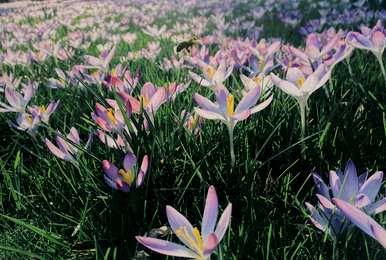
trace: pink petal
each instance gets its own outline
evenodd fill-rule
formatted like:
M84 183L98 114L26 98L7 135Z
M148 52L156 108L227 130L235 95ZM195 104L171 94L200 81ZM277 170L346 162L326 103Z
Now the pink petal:
M232 205L230 202L228 205L221 216L216 228L215 231L216 236L219 242L221 241L229 225L230 220L232 211Z
M123 163L124 167L124 168L126 171L131 170L136 163L136 159L137 160L135 155L129 152L125 155Z
M159 239L146 237L136 236L137 241L143 245L144 246L152 250L161 254L173 256L177 257L181 257L197 259L200 257L195 253L189 249L181 245L171 242Z
M214 233L212 233L208 235L207 240L208 241L204 242L204 246L203 251L204 251L204 255L210 255L217 247L219 243L219 241Z
M206 240L208 235L213 232L216 225L218 212L218 201L216 191L214 187L210 186L207 194L205 207L202 221L201 234L205 243Z

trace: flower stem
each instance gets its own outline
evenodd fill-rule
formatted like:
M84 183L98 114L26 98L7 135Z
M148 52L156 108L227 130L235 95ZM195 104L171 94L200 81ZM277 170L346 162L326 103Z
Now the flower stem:
M301 131L302 147L301 152L303 156L304 158L305 156L305 144L303 140L305 137L306 118L306 104L303 102L299 102L300 111L301 121Z
M235 164L235 160L234 145L233 128L232 126L228 126L229 140L230 148L231 164L231 168L233 169Z
M380 55L378 56L377 57L378 61L380 65L381 69L385 82L386 84L386 73L382 58L382 56Z
M349 56L347 59L346 57L346 61L348 68L348 70L351 77L353 74L351 65Z

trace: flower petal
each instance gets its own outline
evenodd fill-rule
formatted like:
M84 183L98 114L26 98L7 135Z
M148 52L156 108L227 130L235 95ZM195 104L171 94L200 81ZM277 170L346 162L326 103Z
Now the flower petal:
M144 246L152 250L161 254L179 257L191 258L198 259L199 257L198 255L189 249L181 245L171 242L164 240L154 238L146 237L136 236L136 240Z
M216 228L215 231L216 236L219 242L221 241L229 225L230 220L232 211L232 205L233 204L229 203L220 218Z
M180 213L177 210L170 206L166 206L166 212L168 221L171 227L171 228L178 238L187 246L193 250L195 250L194 245L191 244L191 239L195 240L193 233L192 234L193 227L189 221ZM183 234L181 234L182 232L183 230Z
M277 75L272 74L271 76L272 82L284 92L289 95L296 97L298 97L302 95L301 91L292 83L288 81L283 80L276 76Z
M364 193L369 199L372 203L374 201L380 189L382 182L383 176L383 172L379 171L375 173L360 187L359 192L360 193Z
M133 167L136 163L137 160L135 155L129 152L129 153L126 154L124 158L123 165L124 165L124 169L127 171L133 168Z
M221 114L207 110L198 108L195 108L194 111L200 116L206 119L213 120L225 120L225 119Z
M333 202L350 221L363 231L375 239L379 241L386 249L386 231L373 219L367 215L362 211L354 206L344 201L339 199L333 198Z
M206 242L204 242L204 247L203 249L204 255L209 256L217 247L219 243L219 241L214 233L212 233L208 235Z
M241 100L237 106L235 110L235 113L239 113L244 111L255 105L258 100L260 96L260 89L259 87L255 87L246 94Z
M211 233L213 233L217 221L218 211L218 201L216 191L214 187L210 186L207 194L205 207L202 222L201 234L205 245L205 243L207 239L207 236Z

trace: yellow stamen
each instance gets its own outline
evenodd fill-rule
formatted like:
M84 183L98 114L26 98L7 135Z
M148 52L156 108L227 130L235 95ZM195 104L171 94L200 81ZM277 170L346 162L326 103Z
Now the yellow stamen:
M28 114L26 115L26 119L31 126L33 122L32 116Z
M261 80L262 79L258 76L254 76L256 77L253 77L254 82L257 84L259 84Z
M144 105L142 106L147 106L149 103L149 99L143 95L140 96L140 102Z
M134 181L135 177L135 176L131 170L126 171L122 169L121 170L120 168L119 173L122 177L122 180L130 186L131 186Z
M228 95L227 100L227 115L229 116L233 116L234 114L234 99L233 95L229 94L231 95Z
M265 63L264 59L263 58L259 58L259 71L262 71L264 69Z
M40 113L44 113L46 110L45 106L43 105L39 107L39 111Z
M209 79L212 79L215 73L215 69L211 66L207 66L205 70L206 73Z
M117 120L112 109L110 108L108 108L107 111L107 116L110 121L115 125L117 124Z
M199 231L196 227L191 230L192 235L193 233L193 239L190 234L191 233L188 233L186 226L177 228L175 232L178 237L188 244L191 248L195 249L196 252L200 254L200 256L203 256L203 241Z
M111 77L117 77L117 74L116 69L112 69L111 73Z
M305 81L305 78L303 77L299 77L296 81L296 83L299 88L302 87Z

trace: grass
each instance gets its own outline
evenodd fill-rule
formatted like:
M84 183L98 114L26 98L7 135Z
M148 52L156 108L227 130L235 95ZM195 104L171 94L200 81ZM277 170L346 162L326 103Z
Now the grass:
M9 259L33 258L42 259L128 259L143 249L134 239L134 235L142 235L152 229L167 225L165 206L170 204L190 219L194 225L199 225L205 197L209 184L216 187L223 210L228 201L233 203L231 226L213 259L384 259L386 255L380 245L357 230L351 230L335 244L309 222L304 202L316 202L311 173L316 170L326 179L328 170L343 167L346 160L353 159L359 169L372 171L386 169L386 147L384 142L386 134L385 84L376 59L369 53L356 51L351 60L352 76L343 62L334 70L328 97L321 89L310 98L307 119L306 137L301 140L299 115L296 101L275 89L273 102L266 110L238 124L235 129L236 167L231 170L227 129L219 123L206 121L200 137L192 137L175 120L181 110L193 108L192 94L196 92L210 94L193 82L188 91L178 96L175 102L165 104L157 115L154 129L148 133L141 133L135 144L135 153L141 158L143 154L150 154L151 168L144 187L126 195L110 189L103 183L101 161L107 159L120 163L122 153L106 148L95 138L90 150L79 155L79 167L60 161L47 150L43 141L45 137L53 138L55 128L66 134L71 126L78 127L84 143L88 136L90 126L95 129L89 118L98 99L89 88L81 89L72 87L61 90L50 90L44 86L47 78L54 76L52 60L29 68L18 67L13 71L16 76L30 79L41 83L34 103L45 104L52 100L61 100L60 108L52 117L50 127L41 128L35 139L12 128L8 124L14 120L14 115L0 113L0 219L0 258ZM143 60L129 62L131 73L141 68L142 74L140 85L148 81L161 85L176 80L181 82L188 80L187 70L164 73L155 63ZM146 46L152 39L135 29L139 38L132 48L139 49ZM121 43L114 64L132 47ZM162 53L169 53L174 46L170 41L162 41ZM80 54L68 63L58 66L68 68L80 61ZM227 81L226 86L235 86L238 76ZM386 222L384 215L376 219L384 226ZM154 259L161 259L159 255L145 250ZM3 72L11 69L3 64ZM304 145L304 157L300 154ZM30 24L36 20L26 19Z

